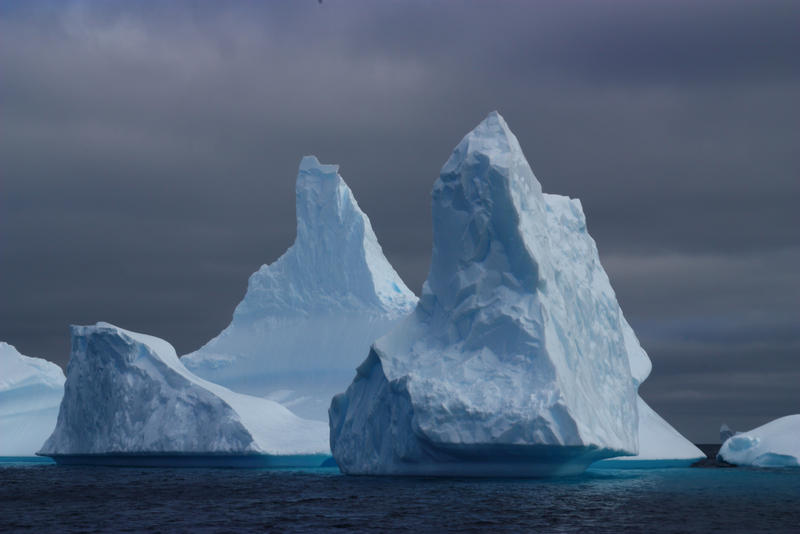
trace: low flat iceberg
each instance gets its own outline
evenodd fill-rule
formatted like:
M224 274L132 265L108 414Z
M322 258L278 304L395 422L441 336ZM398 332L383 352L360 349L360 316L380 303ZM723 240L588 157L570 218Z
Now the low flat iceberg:
M638 452L637 396L621 311L586 225L580 201L554 195L544 195L515 137L501 116L494 112L462 140L444 166L432 192L434 246L430 271L415 312L375 342L346 392L335 397L330 406L331 452L344 473L363 474L511 476L547 476L579 473L596 460Z
M199 465L266 466L275 465L318 466L330 458L327 427L324 423L301 419L275 401L236 393L195 376L184 367L171 345L162 339L125 330L107 323L98 323L93 326L73 326L70 357L63 397L55 429L37 454L51 457L59 463L85 463L115 465Z
M297 236L294 243L276 262L263 266L250 277L246 294L236 308L230 325L200 349L181 358L187 368L199 376L239 392L267 397L284 405L300 416L327 422L327 412L331 397L345 388L352 378L354 369L369 350L370 344L411 312L417 300L385 258L368 218L358 205L350 189L338 173L338 165L321 165L315 156L307 156L301 160L296 185Z
M14 346L0 341L0 456L16 457L33 456L52 432L56 424L59 406L63 395L65 378L64 374L59 366L43 359L26 356L18 352Z
M722 445L717 455L718 459L734 465L761 467L800 467L800 414L782 417L747 432L740 432L729 437Z

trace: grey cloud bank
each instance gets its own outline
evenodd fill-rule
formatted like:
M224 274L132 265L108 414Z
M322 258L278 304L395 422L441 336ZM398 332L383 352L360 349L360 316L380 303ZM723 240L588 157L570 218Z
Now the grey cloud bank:
M413 4L327 1L279 4L7 2L0 10L0 338L28 354L67 364L69 324L105 320L170 340L181 354L196 349L228 323L251 272L278 257L294 240L294 179L301 156L311 153L337 164L372 223L387 256L411 288L417 291L430 266L430 188L453 145L492 109L500 109L519 138L536 175L547 190L580 198L604 263L626 313L653 360L654 372L641 389L644 399L694 441L714 441L721 421L745 429L797 410L800 400L800 161L799 4L792 2L622 2Z

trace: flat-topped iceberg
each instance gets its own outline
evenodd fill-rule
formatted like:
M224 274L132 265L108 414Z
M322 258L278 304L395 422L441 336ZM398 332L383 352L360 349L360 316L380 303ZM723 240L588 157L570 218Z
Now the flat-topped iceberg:
M741 432L731 436L723 443L718 453L718 459L734 465L762 467L800 467L800 414L782 417L747 432Z
M637 399L622 314L587 227L579 200L543 194L512 132L499 114L493 113L462 140L444 166L432 194L434 244L430 271L414 313L374 343L347 392L334 397L330 409L331 449L342 471L357 474L399 474L539 476L579 473L595 460L637 452Z
M33 456L52 432L55 426L60 402L63 395L65 376L59 366L43 359L25 356L18 352L14 346L0 341L0 456Z
M266 399L239 394L196 377L184 367L170 344L158 338L128 331L105 322L92 326L72 326L71 358L68 364L64 395L55 429L39 453L65 463L90 459L94 463L119 463L118 457L161 457L155 464L164 464L163 457L212 457L224 464L226 457L240 457L229 464L239 465L243 456L257 465L279 463L281 458L291 457L299 465L320 465L329 454L327 426L320 422L301 419L280 404ZM184 458L177 464L187 465Z
M411 312L417 300L385 258L368 218L360 209L350 189L338 173L338 166L320 164L314 156L307 156L301 160L296 187L297 236L294 243L276 262L263 266L250 277L246 295L236 308L230 325L202 348L181 358L185 365L199 376L241 392L266 396L282 403L300 416L327 421L327 410L332 396L345 388L352 378L354 369L368 351L371 343L390 329L398 320Z

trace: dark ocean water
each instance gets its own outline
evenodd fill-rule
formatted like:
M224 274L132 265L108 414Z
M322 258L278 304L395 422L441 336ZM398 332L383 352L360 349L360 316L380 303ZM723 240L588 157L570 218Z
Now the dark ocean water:
M575 478L526 480L348 477L333 468L300 471L282 470L61 467L44 463L0 463L0 532L130 532L139 531L228 532L259 531L298 532L311 531L404 531L541 532L800 532L800 470L707 469L691 468L651 470L592 470Z

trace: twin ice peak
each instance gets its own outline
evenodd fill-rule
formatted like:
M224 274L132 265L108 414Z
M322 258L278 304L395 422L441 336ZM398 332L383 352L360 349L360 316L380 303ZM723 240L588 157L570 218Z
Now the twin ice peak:
M235 373L224 369L237 359L224 352L285 330L283 318L298 312L313 324L313 315L377 314L384 320L344 353L351 352L344 367L350 371L368 355L370 342L378 339L347 393L339 397L339 405L354 408L364 400L355 387L370 361L378 366L382 379L403 383L417 412L429 416L416 419L415 431L432 444L447 446L490 440L502 442L597 446L617 453L636 452L636 389L650 371L650 362L621 313L586 226L579 201L543 192L505 120L494 111L457 145L432 189L434 244L430 273L419 302L386 260L369 221L338 172L338 165L322 165L313 155L302 158L297 179L297 235L294 244L276 262L263 266L250 277L247 294L236 310L230 326L200 350L181 359L194 374L232 387L237 384ZM331 407L331 446L353 444L345 426L359 423L344 409L338 422ZM480 416L465 426L436 426L457 405ZM504 368L499 396L485 395L495 387L481 376L498 365ZM368 472L372 457L350 457L354 472ZM536 370L526 366L525 351L542 356ZM443 362L454 364L460 379L442 369ZM592 341L586 338L598 328L606 334ZM332 390L340 392L346 381Z

